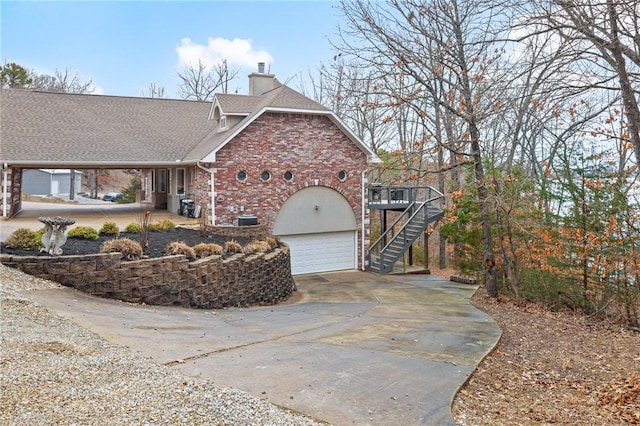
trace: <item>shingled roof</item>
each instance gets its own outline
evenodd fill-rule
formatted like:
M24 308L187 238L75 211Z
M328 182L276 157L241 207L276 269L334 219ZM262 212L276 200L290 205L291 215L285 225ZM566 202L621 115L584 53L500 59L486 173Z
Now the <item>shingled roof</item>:
M8 89L0 89L0 162L30 168L95 168L139 168L194 163L202 160L211 161L217 151L259 116L268 111L287 111L300 113L326 115L368 155L374 158L375 154L354 135L332 111L288 87L278 83L277 87L259 96L217 94L213 102L224 114L244 117L231 128L221 132L217 128L217 121L209 119L212 103L168 99L69 94Z
M204 138L214 130L216 123L207 119L211 103L168 99L68 94L9 89L0 89L0 101L2 106L0 118L0 161L15 165L52 166L59 164L82 166L98 165L115 167L135 164L139 166L172 163L181 160Z
M357 145L372 159L377 158L375 154L329 109L294 90L285 85L278 84L278 86L260 96L252 96L221 94L216 94L214 101L214 109L217 105L221 110L221 115L246 116L229 129L212 133L193 149L185 159L187 161L203 160L208 162L215 160L215 153L257 118L266 112L288 112L323 115L328 117Z

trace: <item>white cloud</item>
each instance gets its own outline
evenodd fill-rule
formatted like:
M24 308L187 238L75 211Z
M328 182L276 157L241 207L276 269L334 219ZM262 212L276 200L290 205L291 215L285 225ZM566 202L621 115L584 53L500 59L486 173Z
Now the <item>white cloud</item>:
M99 95L104 95L105 93L105 91L103 87L95 85L91 85L89 92L90 94Z
M194 42L189 38L183 38L180 44L176 49L178 56L179 66L193 65L197 65L199 60L208 67L215 65L226 59L229 65L239 67L250 67L255 68L258 62L263 62L270 65L273 61L273 57L265 50L255 51L252 45L252 40L248 39L235 39L231 40L223 38L213 38L209 37L207 45L198 44Z

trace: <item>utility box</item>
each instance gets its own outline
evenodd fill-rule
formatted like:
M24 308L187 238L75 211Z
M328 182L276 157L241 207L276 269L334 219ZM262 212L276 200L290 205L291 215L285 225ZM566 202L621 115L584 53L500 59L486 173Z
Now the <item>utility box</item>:
M256 216L249 214L244 214L238 217L238 226L243 226L256 225L258 224L258 220Z

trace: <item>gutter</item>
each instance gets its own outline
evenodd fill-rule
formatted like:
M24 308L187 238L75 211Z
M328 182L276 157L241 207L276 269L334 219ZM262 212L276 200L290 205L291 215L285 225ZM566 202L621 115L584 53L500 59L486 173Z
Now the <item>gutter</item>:
M92 161L88 162L58 161L35 161L22 160L18 161L9 161L4 164L8 167L31 168L56 169L64 168L87 169L147 169L169 167L176 167L176 164L187 165L197 164L197 162L163 161L163 162L118 162Z
M361 171L361 270L364 271L365 269L365 209L365 188L366 178L365 176L366 170Z

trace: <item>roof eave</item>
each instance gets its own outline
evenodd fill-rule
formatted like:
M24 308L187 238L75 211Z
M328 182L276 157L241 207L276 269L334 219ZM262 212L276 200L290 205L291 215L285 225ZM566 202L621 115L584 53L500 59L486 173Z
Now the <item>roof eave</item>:
M48 169L73 168L78 169L137 169L175 167L191 165L195 165L197 161L183 161L179 160L173 161L153 161L145 162L123 161L35 161L31 160L7 161L0 160L3 168L11 167L37 169L43 168Z

